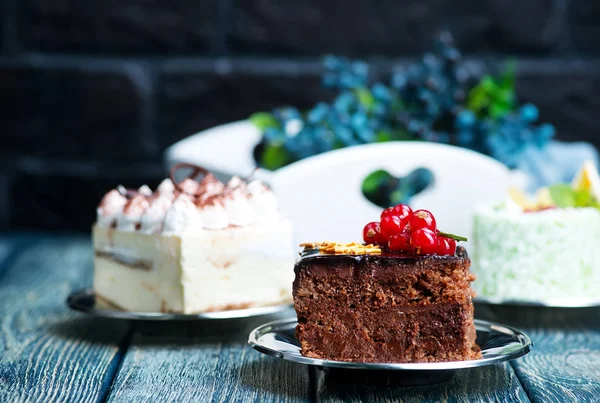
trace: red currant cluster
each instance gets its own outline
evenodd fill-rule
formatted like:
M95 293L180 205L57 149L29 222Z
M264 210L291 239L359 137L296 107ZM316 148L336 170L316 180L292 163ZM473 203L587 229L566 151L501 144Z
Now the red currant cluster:
M381 215L380 222L370 222L363 228L363 239L368 244L377 244L391 252L400 252L408 254L425 255L433 254L442 255L454 255L456 251L456 240L449 237L437 230L435 217L427 210L417 210L413 212L409 206L402 204L384 210Z

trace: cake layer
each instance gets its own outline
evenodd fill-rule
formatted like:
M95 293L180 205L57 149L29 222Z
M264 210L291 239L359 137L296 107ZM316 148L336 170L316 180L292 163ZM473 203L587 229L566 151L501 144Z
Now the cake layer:
M294 292L296 297L303 297L325 295L333 292L336 299L348 306L369 303L372 309L389 306L400 306L467 301L473 296L469 283L475 279L469 271L469 261L464 249L460 248L457 256L441 256L433 255L418 257L404 257L396 255L324 255L316 254L305 256L297 262L295 267L296 279L294 283Z
M469 285L474 278L469 272L469 260L464 249L460 248L456 256L431 256L406 257L395 255L325 255L316 253L302 257L295 265L294 304L298 318L297 337L306 356L331 360L377 362L430 362L471 359L479 356L479 349L475 343L475 330L473 322L472 292Z
M556 301L563 300L574 303L582 299L597 299L600 288L600 211L594 208L566 208L524 213L518 209L511 209L506 206L484 206L476 214L474 220L474 237L473 272L477 274L478 281L473 285L479 296L503 300L509 299L529 301Z
M472 324L473 314L471 304L450 303L405 307L389 307L384 309L372 310L367 306L344 309L335 304L321 301L302 305L310 308L298 316L297 338L300 340L303 354L309 357L341 361L374 362L434 362L464 360L478 357L479 350L475 343L475 330Z
M94 290L100 297L125 310L148 312L173 312L194 313L273 305L291 301L290 287L293 276L290 263L294 253L291 244L291 228L285 219L267 226L232 227L220 230L207 230L178 235L144 234L95 226L93 232L95 254Z

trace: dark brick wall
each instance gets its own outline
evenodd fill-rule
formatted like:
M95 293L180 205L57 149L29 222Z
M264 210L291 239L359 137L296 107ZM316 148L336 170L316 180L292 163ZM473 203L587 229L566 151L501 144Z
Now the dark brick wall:
M22 34L25 45L30 49L48 50L119 53L132 54L146 52L184 52L203 53L210 52L215 36L219 34L217 29L217 4L219 0L179 0L175 1L153 0L44 0L23 0L23 23Z
M184 0L173 2L154 0L0 0L0 228L88 229L94 217L94 207L104 191L118 183L133 186L146 182L153 186L164 176L161 154L165 147L199 130L248 116L251 112L289 103L303 108L328 96L320 86L320 54L332 52L367 58L384 74L394 62L408 63L429 47L432 35L443 28L451 30L473 67L496 69L506 58L517 58L520 99L538 104L543 119L556 124L561 139L591 141L600 147L600 44L600 0L446 0L404 1L381 0L377 2L297 0Z

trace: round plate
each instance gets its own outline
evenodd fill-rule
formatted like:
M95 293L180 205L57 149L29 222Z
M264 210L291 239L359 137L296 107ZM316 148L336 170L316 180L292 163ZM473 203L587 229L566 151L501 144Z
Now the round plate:
M67 299L66 303L72 309L92 316L108 318L135 320L153 320L157 321L180 320L196 320L245 318L272 314L280 312L290 308L292 304L286 304L274 306L252 308L193 314L158 313L146 312L134 312L124 311L99 301L92 290L81 290L72 293Z
M305 357L300 354L300 346L295 336L296 318L290 318L265 324L254 329L249 336L249 344L255 349L262 353L287 360L305 364L323 367L368 370L403 370L407 371L436 370L452 370L490 365L518 358L528 353L532 347L532 342L527 335L512 327L475 319L477 334L476 343L481 347L483 358L474 360L432 363L372 363L333 361Z
M496 305L525 306L533 306L555 308L577 308L596 307L600 307L600 299L584 298L555 298L539 301L528 301L511 299L493 298L479 296L473 299L473 302L478 303Z

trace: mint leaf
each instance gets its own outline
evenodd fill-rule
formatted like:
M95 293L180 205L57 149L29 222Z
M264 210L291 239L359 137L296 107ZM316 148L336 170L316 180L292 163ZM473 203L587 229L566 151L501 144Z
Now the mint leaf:
M595 200L594 199L590 191L588 190L577 190L579 191L574 191L575 202L575 206L578 207L592 207Z
M263 131L268 128L277 128L278 124L277 120L270 113L264 112L258 112L251 115L249 119L259 130Z
M555 205L560 208L573 207L577 207L577 198L576 193L569 185L563 184L557 184L549 187L550 196Z

